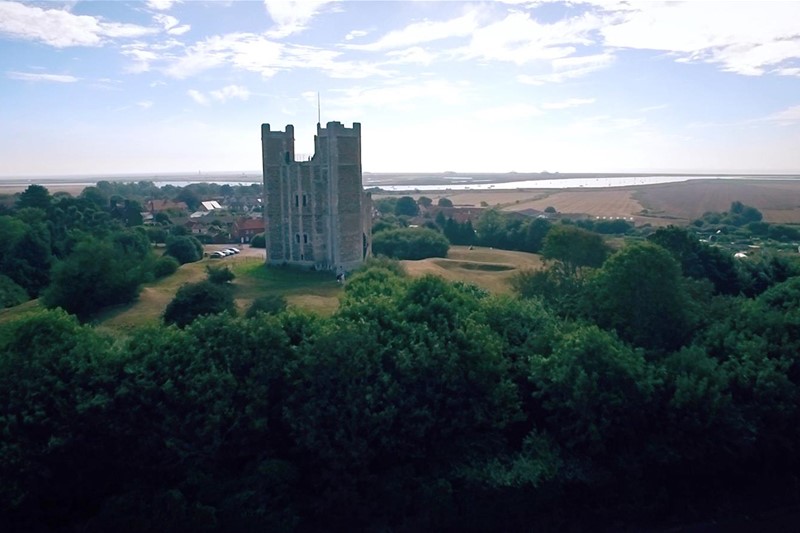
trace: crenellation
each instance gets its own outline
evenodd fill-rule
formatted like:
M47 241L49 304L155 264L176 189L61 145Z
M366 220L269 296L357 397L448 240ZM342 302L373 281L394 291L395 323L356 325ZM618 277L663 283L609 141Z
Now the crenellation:
M371 252L371 196L363 191L361 161L361 123L354 123L351 129L338 122L331 121L323 128L318 124L314 141L315 153L308 161L294 161L294 127L288 124L284 131L271 131L269 124L262 124L262 152L264 175L265 205L264 214L267 240L267 262L271 264L296 264L336 270L349 270L359 265Z

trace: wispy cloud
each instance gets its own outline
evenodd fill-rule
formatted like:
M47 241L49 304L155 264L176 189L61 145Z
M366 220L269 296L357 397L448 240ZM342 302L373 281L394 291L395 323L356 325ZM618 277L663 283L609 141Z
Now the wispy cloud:
M199 91L194 89L191 89L186 92L196 103L204 106L209 104L209 98Z
M768 116L766 120L780 123L784 125L791 125L800 123L800 105L795 105Z
M11 71L7 73L7 77L10 79L25 81L42 82L73 83L79 81L79 78L69 75L21 72Z
M162 26L167 33L171 35L183 35L191 29L191 25L180 25L179 20L175 17L169 15L159 14L153 15L153 19Z
M593 55L568 57L555 59L551 63L552 72L545 74L532 75L522 74L517 76L517 80L521 83L533 85L541 85L547 83L561 83L567 80L573 79L585 76L594 72L609 67L615 60L615 56L610 53L602 53Z
M326 4L330 4L333 0L264 0L264 4L269 15L276 26L267 33L271 38L282 38L302 31L306 29L309 23L323 8Z
M787 61L800 58L800 34L797 23L800 18L800 3L794 2L729 2L724 4L711 2L646 2L634 4L616 23L604 26L601 30L604 44L611 47L672 52L680 62L704 62L719 65L722 70L744 75L761 75Z
M541 23L532 18L530 14L522 12L512 12L502 20L484 26L473 32L469 46L457 51L466 59L476 59L484 61L500 61L523 65L535 61L560 59L571 56L578 50L577 46L587 46L596 43L595 32L608 21L605 17L589 13L576 17L563 19L551 24Z
M591 104L595 102L595 98L571 98L566 100L555 102L550 102L542 104L542 109L554 110L558 110L571 108L586 105Z
M232 99L238 99L244 101L248 100L251 95L249 89L243 86L235 85L229 85L220 89L211 91L205 93L195 89L191 89L186 93L197 103L205 106L210 104L213 100L224 103Z
M45 9L16 2L0 2L0 33L14 38L41 42L54 47L61 48L76 46L101 46L108 38L134 38L156 33L155 29L137 25L104 21L99 17L80 15L75 15L64 9Z
M230 85L218 90L211 91L210 94L216 100L223 102L234 98L242 100L248 100L251 94L249 90L245 87L236 85Z
M344 46L354 50L375 51L405 48L424 43L456 37L465 37L473 33L478 27L477 12L471 11L457 18L445 21L425 21L413 23L400 30L391 31L376 41L368 44L350 45Z
M317 47L288 44L255 33L232 33L209 37L186 47L177 44L173 49L159 49L152 45L141 43L129 46L124 52L138 62L134 67L140 70L159 68L172 78L184 79L211 69L227 65L243 70L257 73L266 78L272 77L279 72L300 69L318 70L334 78L360 79L375 76L385 76L390 74L376 62L342 60L342 52Z
M367 36L369 32L364 30L353 30L349 32L345 35L345 40L349 41L359 37Z
M169 10L174 4L181 3L180 0L147 0L146 4L148 8L161 11Z
M136 105L142 109L149 109L154 105L153 101L146 100L148 101L143 101L137 102L137 104Z

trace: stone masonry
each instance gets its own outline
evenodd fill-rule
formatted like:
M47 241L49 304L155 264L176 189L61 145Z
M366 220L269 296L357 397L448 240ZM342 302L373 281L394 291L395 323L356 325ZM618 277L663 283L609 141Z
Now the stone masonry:
M293 125L287 125L285 131L270 131L270 124L262 124L261 129L264 188L264 220L268 264L288 264L340 271L348 271L360 265L371 252L371 225L372 203L370 194L363 191L362 180L360 123L354 123L352 128L347 128L338 122L328 122L324 129L318 124L314 142L315 150L313 157L307 161L295 161Z

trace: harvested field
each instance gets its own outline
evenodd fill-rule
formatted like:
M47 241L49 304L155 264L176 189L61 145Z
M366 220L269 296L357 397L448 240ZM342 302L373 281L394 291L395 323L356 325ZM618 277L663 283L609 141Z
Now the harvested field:
M553 191L548 195L542 198L517 203L505 206L506 211L521 211L527 209L534 209L542 211L549 206L553 207L560 213L586 214L591 216L622 217L628 218L639 214L642 209L641 204L632 197L633 190L628 188L615 188L611 189L572 189L560 191Z
M757 179L747 180L725 179L709 179L654 185L606 188L581 188L558 190L527 190L443 191L408 194L416 198L422 195L432 198L435 202L442 197L448 198L457 206L479 207L483 201L488 206L510 211L523 211L527 209L542 211L551 205L560 213L573 216L582 215L597 217L633 217L637 225L648 223L652 225L687 224L708 211L727 211L733 201L738 201L757 208L763 213L765 221L777 223L800 223L800 179ZM376 198L390 195L375 195Z
M763 213L765 222L800 223L800 180L703 180L641 187L636 189L634 196L650 214L657 217L667 215L679 218L684 224L700 217L704 213L710 211L728 211L732 202L738 201L757 208Z

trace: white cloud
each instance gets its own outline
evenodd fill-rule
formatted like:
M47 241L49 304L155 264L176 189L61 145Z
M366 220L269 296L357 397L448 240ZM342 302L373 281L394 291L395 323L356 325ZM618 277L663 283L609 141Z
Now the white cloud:
M454 19L441 22L428 20L411 24L400 30L392 31L373 43L357 45L344 45L348 48L356 50L375 51L404 48L423 43L446 39L454 37L465 37L470 35L478 28L477 13L473 11Z
M41 73L29 73L12 71L7 73L7 77L11 79L25 81L42 81L47 82L70 83L76 82L80 79L70 75L65 75Z
M154 105L152 101L141 101L136 103L136 105L145 110L150 108Z
M213 98L222 102L226 101L233 98L237 98L243 100L248 100L251 94L246 87L234 85L229 85L219 90L211 91L210 93Z
M277 27L268 32L269 36L275 38L282 38L304 30L308 24L321 10L324 6L333 0L264 0L264 4L270 17Z
M107 38L126 38L139 37L155 33L154 29L132 24L127 24L103 21L100 17L73 14L63 9L44 9L15 2L0 2L0 33L15 38L42 42L48 45L59 48L74 46L101 46Z
M644 2L632 4L635 8L620 16L618 23L607 25L601 29L605 45L622 48L658 50L674 53L679 61L717 63L723 70L745 75L760 75L788 60L800 58L800 35L797 22L800 18L800 2Z
M345 40L352 40L355 38L366 36L369 32L362 30L352 30L345 36Z
M560 20L552 24L542 24L532 18L528 13L512 12L504 19L480 28L473 32L469 46L456 51L466 59L477 59L487 61L503 61L521 65L540 60L553 60L569 57L577 51L577 46L588 46L595 43L594 32L607 23L607 19L590 13L576 17Z
M529 75L521 75L517 76L517 80L522 83L534 85L541 85L545 83L560 83L567 80L585 76L591 73L609 66L615 61L615 56L609 53L602 53L593 55L568 57L556 59L551 62L552 70L551 74Z
M147 7L154 10L165 11L171 9L172 6L177 3L180 3L180 0L147 0Z
M185 49L182 56L158 51L156 59L148 59L148 66L156 61L164 64L164 71L171 77L183 79L222 65L231 65L239 69L258 73L267 79L280 71L299 69L311 69L321 71L334 78L347 78L356 79L388 74L383 69L372 63L340 60L341 52L314 47L286 44L272 40L262 35L247 33L234 33L225 35L209 37ZM130 49L152 51L153 47L135 46Z
M783 76L796 76L800 77L800 68L794 67L788 67L786 68L777 69L775 72L776 73Z
M201 92L194 89L187 90L187 93L197 104L204 105L208 105L209 101L207 97Z
M420 47L413 47L407 49L388 52L386 54L390 59L390 63L409 64L430 65L437 56Z
M169 15L157 14L152 17L158 24L162 25L166 32L171 35L182 35L191 29L191 25L179 25L179 20L175 17Z
M788 125L800 123L800 105L795 105L768 116L766 120L780 123L784 125Z
M542 109L554 110L558 110L571 108L579 106L591 104L595 102L595 98L572 98L557 102L550 102L542 104Z

